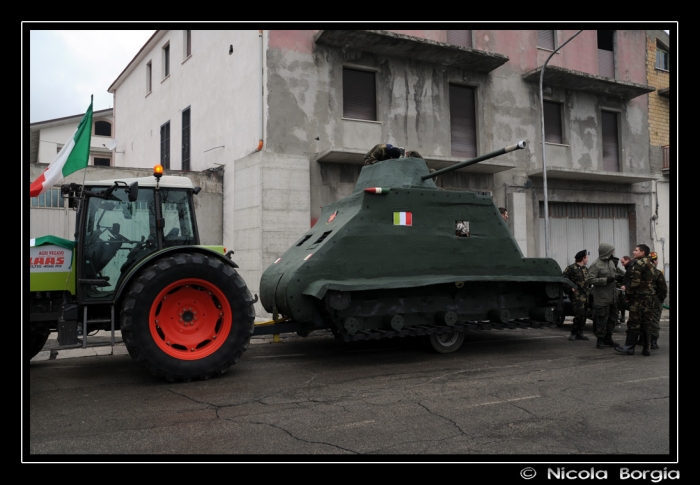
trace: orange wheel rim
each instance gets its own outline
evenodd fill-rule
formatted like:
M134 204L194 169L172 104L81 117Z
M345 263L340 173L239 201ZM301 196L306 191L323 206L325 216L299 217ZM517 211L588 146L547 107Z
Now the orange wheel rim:
M159 348L172 357L183 360L195 360L204 358L216 352L225 342L231 331L232 325L232 309L226 297L218 287L204 280L192 278L178 280L169 285L160 292L153 302L149 314L149 327L151 335Z

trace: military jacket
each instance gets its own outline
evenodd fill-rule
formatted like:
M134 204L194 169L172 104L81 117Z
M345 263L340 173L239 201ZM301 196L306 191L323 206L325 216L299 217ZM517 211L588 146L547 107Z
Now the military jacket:
M364 165L370 165L376 163L376 162L385 160L389 158L387 151L387 144L377 144L365 154L364 159Z
M667 286L663 272L654 267L655 274L654 279L654 290L656 294L658 299L663 302L667 296Z
M651 261L649 257L643 257L636 260L630 271L629 279L630 283L625 293L629 296L655 294L655 284L654 282L656 269Z
M586 292L586 286L585 281L588 275L588 268L584 265L579 266L578 264L574 263L564 268L563 275L576 285L578 291Z

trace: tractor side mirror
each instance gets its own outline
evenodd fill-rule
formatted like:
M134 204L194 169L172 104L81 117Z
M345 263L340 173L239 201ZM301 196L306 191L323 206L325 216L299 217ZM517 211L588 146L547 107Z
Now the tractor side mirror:
M128 196L129 201L132 202L136 201L138 197L138 182L134 180L129 186L127 190Z

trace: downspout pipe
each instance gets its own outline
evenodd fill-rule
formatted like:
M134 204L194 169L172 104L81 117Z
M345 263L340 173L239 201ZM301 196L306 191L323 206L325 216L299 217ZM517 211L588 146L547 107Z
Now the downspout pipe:
M264 70L263 61L264 56L263 53L263 30L259 30L259 40L260 62L260 86L261 90L260 92L259 127L259 140L257 148L258 152L262 150L264 144L263 139L263 124L264 102L264 85L263 68Z
M543 65L540 73L539 88L542 138L542 152L543 174L544 208L545 230L545 257L550 258L550 236L549 225L548 202L547 172L546 163L545 134L545 130L543 104L543 79L546 66L551 58L556 53L575 37L583 31L581 29L551 53Z

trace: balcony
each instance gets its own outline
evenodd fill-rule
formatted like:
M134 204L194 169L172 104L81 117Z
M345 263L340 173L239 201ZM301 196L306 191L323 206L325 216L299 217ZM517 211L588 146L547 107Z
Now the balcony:
M544 75L543 84L565 89L587 92L599 95L609 95L618 97L624 100L629 100L657 90L654 87L615 79L598 75L594 75L555 66L547 66ZM539 84L542 67L541 66L523 75L524 81Z
M321 30L315 34L315 43L322 45L339 48L343 50L351 49L389 56L393 56L433 63L444 66L487 73L492 71L507 62L509 58L505 55L483 51L477 49L439 42L417 37L381 30Z

